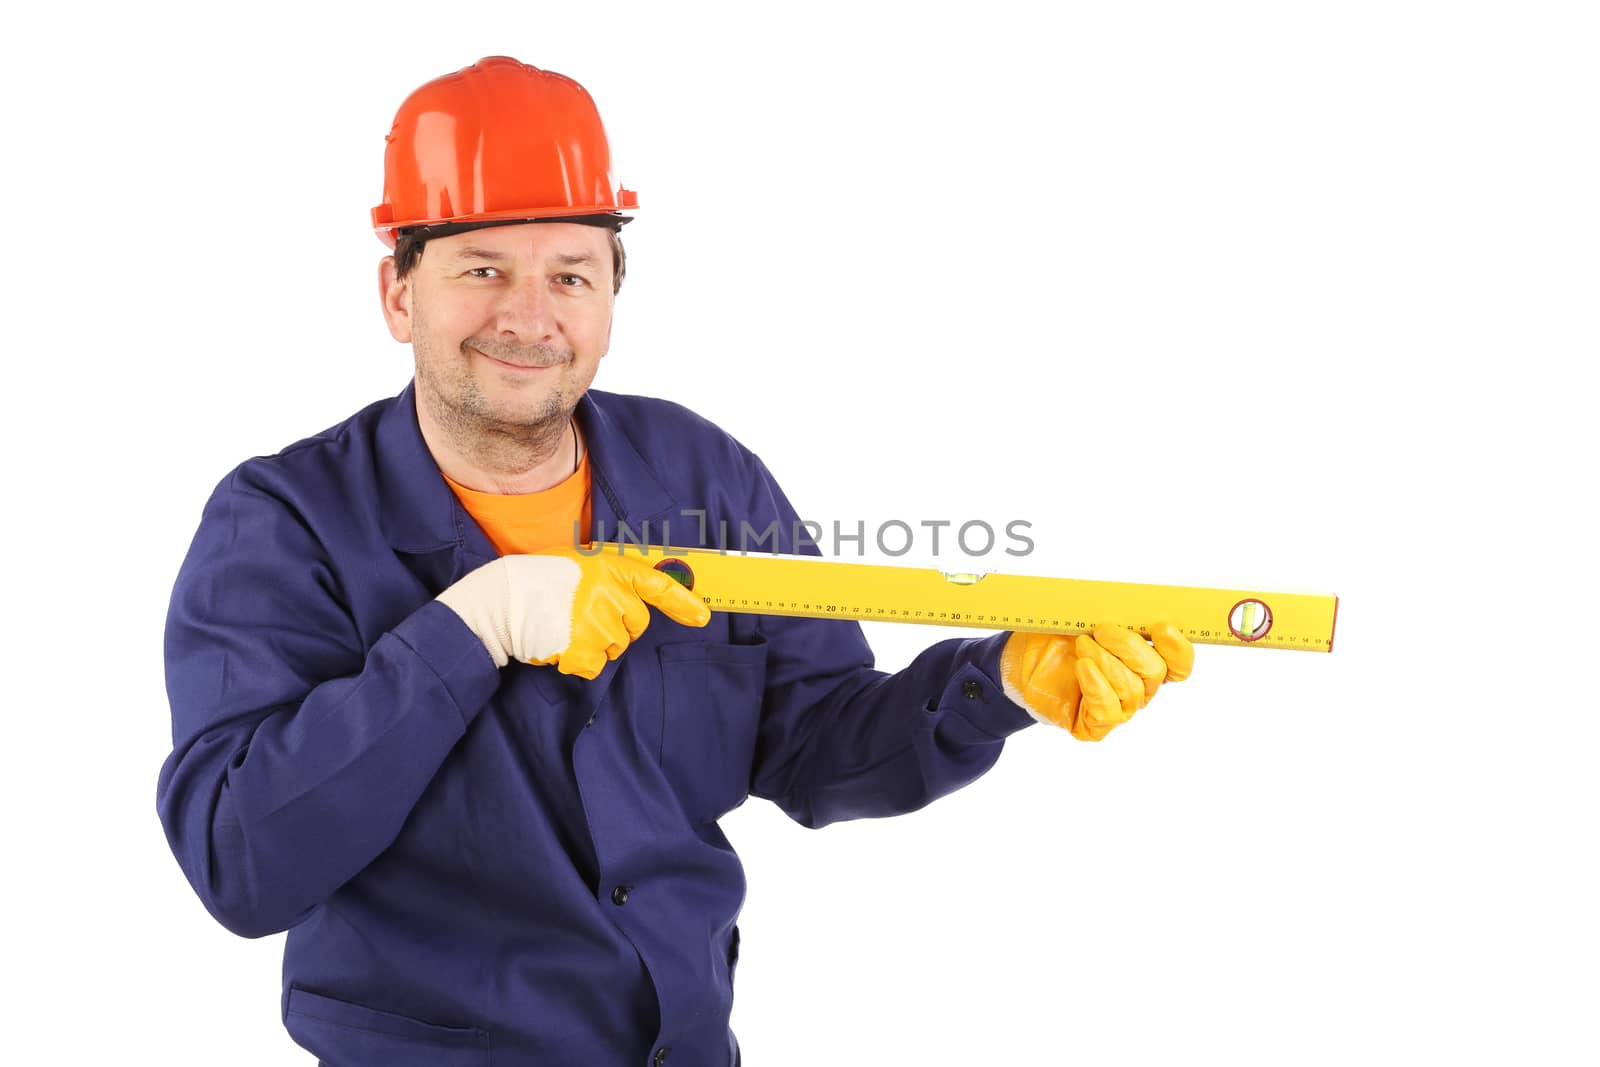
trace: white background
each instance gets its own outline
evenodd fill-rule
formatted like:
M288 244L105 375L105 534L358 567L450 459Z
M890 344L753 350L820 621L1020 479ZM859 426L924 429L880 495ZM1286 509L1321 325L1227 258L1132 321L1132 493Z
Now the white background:
M155 776L171 745L160 660L166 597L210 487L237 462L317 431L406 383L410 356L381 326L368 211L380 196L383 135L407 91L488 54L508 54L579 78L601 105L620 178L641 196L603 389L669 395L715 419L762 455L807 518L1031 521L1036 553L984 565L1023 573L1338 592L1340 634L1332 656L1201 647L1195 674L1098 746L1036 728L1016 737L988 777L914 816L804 831L758 800L725 821L751 878L734 1023L751 1064L1596 1063L1597 989L1593 414L1597 264L1596 36L1580 3L1276 3L760 7L501 4L215 9L65 6L9 19L4 46L5 557L10 564L4 766L11 1061L306 1064L277 1019L281 937L240 941L208 918L172 860L154 811ZM881 667L896 669L945 631L873 628Z

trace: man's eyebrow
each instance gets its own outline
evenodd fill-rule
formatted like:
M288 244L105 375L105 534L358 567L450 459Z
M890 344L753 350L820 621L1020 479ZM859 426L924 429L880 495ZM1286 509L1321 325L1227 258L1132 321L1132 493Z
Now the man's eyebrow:
M563 253L556 256L557 262L565 266L590 265L595 264L595 257L590 253L585 252L580 254L571 254Z
M455 259L483 259L496 262L505 261L508 257L502 253L474 246L468 246L458 250L455 255Z

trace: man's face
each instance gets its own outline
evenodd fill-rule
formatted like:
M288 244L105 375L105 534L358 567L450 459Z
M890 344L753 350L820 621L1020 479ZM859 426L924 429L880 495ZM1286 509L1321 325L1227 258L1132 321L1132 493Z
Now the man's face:
M392 262L386 260L383 275L385 309L393 336L413 345L419 404L453 433L479 440L491 434L538 440L560 429L591 382L609 344L613 305L613 265L608 233L599 227L566 223L535 223L480 229L428 241L416 266L404 281L394 281Z

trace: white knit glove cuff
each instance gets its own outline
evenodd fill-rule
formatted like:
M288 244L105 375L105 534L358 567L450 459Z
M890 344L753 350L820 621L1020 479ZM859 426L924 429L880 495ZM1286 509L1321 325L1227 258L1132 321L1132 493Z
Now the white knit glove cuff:
M437 599L449 606L479 638L498 667L503 667L513 658L523 662L544 661L566 649L571 640L573 607L582 569L575 560L555 556L515 555L500 558L478 568L442 592Z

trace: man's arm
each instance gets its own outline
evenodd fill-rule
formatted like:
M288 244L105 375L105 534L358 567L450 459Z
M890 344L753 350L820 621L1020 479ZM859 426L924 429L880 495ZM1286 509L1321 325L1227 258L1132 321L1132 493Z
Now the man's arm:
M886 816L912 811L976 779L997 761L1006 737L1036 721L1006 697L999 679L999 659L1007 635L941 641L923 652L905 669L892 675L873 669L873 655L857 623L769 616L760 618L758 630L767 643L766 691L750 793L771 800L799 823L814 828L845 819ZM755 468L747 513L764 523L776 518L780 552L817 551L792 542L799 518L763 464L751 456Z
M998 657L1007 635L943 641L922 652L906 669L891 675L870 669L871 657L856 623L785 620L776 628L763 619L763 631L769 640L768 685L751 793L770 799L802 825L816 827L847 819L888 816L912 811L975 780L996 762L1007 737L1035 721L1006 698L996 678ZM862 654L853 669L821 676L805 663L808 647L825 646L830 660L858 643ZM833 636L806 634L821 627L840 632Z
M885 816L912 811L976 779L994 765L1008 736L1038 720L1067 729L1081 740L1098 741L1146 704L1165 680L1182 681L1192 668L1194 648L1176 627L1160 622L1152 627L1153 648L1136 632L1121 626L1097 625L1092 635L1067 636L1007 633L938 642L893 676L874 670L872 653L856 623L766 616L757 625L767 645L765 695L750 793L771 799L798 822L813 828L844 819ZM753 457L755 490L747 511L760 517L777 516L779 551L796 552L791 533L799 528L796 513L759 460Z
M482 643L449 607L431 600L365 649L341 601L339 585L320 544L289 505L243 482L237 471L213 495L175 586L166 629L167 680L175 745L159 776L157 807L175 856L208 910L228 929L250 938L286 930L387 848L444 759L495 690L500 676Z

